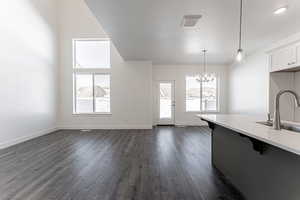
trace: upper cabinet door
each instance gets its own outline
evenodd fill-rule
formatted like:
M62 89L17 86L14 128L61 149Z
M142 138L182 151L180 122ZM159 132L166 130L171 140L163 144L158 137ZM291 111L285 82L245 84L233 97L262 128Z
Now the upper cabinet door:
M290 47L290 52L289 56L290 54L289 59L287 65L288 65L287 68L296 67L298 63L297 62L297 50L298 46L294 45Z
M280 71L280 70L284 70L297 66L297 46L295 45L287 47L280 49L276 51L271 54L271 72ZM300 51L300 47L299 45L299 49Z
M296 66L300 66L300 44L297 44L296 47Z

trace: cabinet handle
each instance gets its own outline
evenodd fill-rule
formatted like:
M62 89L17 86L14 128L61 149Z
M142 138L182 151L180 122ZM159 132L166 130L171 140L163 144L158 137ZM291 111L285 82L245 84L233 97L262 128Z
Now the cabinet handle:
M288 63L288 65L293 65L297 63L295 62L290 62L292 63Z
M291 64L296 64L296 62L292 62Z

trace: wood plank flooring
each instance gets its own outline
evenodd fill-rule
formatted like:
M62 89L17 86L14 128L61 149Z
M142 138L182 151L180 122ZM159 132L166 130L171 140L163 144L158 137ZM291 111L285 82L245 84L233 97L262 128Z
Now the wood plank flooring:
M237 200L242 198L233 188L223 182L219 175L211 166L210 148L211 142L209 129L204 127L188 127L184 128L172 127L158 127L151 130L93 130L92 132L84 133L77 130L60 131L5 149L0 151L0 200L7 200Z

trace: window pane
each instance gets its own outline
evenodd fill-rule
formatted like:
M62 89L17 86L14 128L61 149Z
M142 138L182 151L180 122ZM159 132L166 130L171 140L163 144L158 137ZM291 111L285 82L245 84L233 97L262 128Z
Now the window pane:
M217 79L215 75L213 81L207 82L203 82L202 87L202 110L205 111L217 111L217 94L218 96L217 89Z
M91 74L77 74L75 75L76 87L76 113L92 113L93 111L93 78Z
M171 98L172 92L172 84L170 83L160 83L160 119L168 119L172 118L172 96Z
M101 74L101 75L96 74L94 78L95 82L95 91L94 89L95 95L95 112L104 113L109 113L110 111L110 75Z
M98 40L92 41L87 41L81 40L83 41L78 40L80 41L75 41L75 52L74 50L75 56L75 67L78 68L110 68L110 41L96 41Z
M198 76L187 76L186 79L186 111L200 111L200 82L197 77Z

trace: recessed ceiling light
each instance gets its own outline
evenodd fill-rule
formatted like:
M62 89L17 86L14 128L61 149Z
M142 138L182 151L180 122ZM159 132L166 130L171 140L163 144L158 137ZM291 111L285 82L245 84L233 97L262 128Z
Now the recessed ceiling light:
M283 13L287 11L288 7L286 6L282 7L281 7L275 10L274 13L276 15L282 14Z

